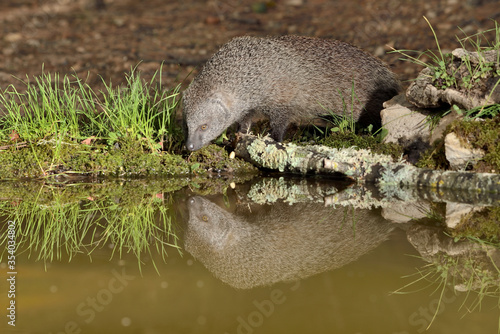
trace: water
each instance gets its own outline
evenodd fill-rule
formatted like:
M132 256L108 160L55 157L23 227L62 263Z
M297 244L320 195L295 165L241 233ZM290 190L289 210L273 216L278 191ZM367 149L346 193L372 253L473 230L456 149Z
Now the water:
M473 205L460 203L459 210L451 210L451 201L430 202L407 191L405 201L378 195L371 189L355 187L332 180L263 178L240 184L231 184L232 180L217 180L218 186L203 184L166 192L168 181L131 181L95 184L79 184L68 187L30 183L2 189L5 196L2 208L2 250L0 297L4 305L1 332L27 333L391 333L497 333L499 324L497 254L495 247L465 240L454 244L443 224L455 222L457 213L487 208L496 198L472 198ZM8 221L14 221L15 261L8 263ZM9 325L9 304L15 302L15 326ZM7 279L13 277L16 284L12 287ZM15 297L9 297L9 290L14 291Z

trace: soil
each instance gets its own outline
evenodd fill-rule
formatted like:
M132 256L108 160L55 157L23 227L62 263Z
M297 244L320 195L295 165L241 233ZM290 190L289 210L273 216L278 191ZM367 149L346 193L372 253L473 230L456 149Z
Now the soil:
M211 54L232 37L242 35L266 36L271 35L296 34L338 39L354 44L383 59L405 81L415 78L422 67L399 60L400 55L387 53L391 48L423 51L436 48L434 37L423 16L427 17L435 29L442 49L448 51L460 46L455 35L464 36L457 26L469 35L495 27L493 19L500 20L500 8L495 0L434 0L422 1L400 0L345 0L337 1L315 0L279 0L260 3L255 0L222 1L104 0L4 0L0 14L0 89L5 90L11 83L20 89L24 87L20 80L43 72L76 73L81 77L88 77L88 83L98 89L102 80L119 84L125 81L125 74L137 65L145 78L151 77L163 62L162 72L164 83L170 87L179 82L188 83Z

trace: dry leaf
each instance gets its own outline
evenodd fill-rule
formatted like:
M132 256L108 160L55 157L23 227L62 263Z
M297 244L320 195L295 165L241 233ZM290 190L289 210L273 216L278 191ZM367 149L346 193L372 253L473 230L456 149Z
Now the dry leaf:
M96 137L94 136L92 136L82 141L81 144L87 145L91 145L91 144L95 139Z
M9 135L10 140L13 141L17 141L20 137L18 133L14 130L12 130L12 131Z

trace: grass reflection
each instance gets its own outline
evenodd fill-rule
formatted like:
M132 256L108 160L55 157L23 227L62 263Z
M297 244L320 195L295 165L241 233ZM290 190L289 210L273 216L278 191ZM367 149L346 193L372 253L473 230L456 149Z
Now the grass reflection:
M428 290L430 298L428 305L423 306L409 318L413 325L421 325L421 330L428 330L439 315L451 304L460 303L458 308L465 313L472 313L480 311L487 298L492 298L500 309L500 271L491 254L493 248L484 249L472 243L467 250L460 254L451 255L441 252L431 257L425 256L420 258L429 263L418 269L414 273L403 278L412 280L407 284L392 293L397 294L424 293ZM422 316L423 310L431 314L433 318ZM500 334L500 324L497 330Z
M16 254L27 252L30 258L47 262L66 259L70 260L78 254L85 254L91 257L96 250L107 247L111 249L111 258L132 252L138 259L139 266L147 261L146 256L158 251L164 260L168 252L173 248L179 251L172 192L165 192L161 182L149 184L138 182L128 183L84 184L61 187L43 184L27 184L28 188L17 188L18 196L0 201L0 214L3 221L16 221ZM7 256L7 233L3 233L0 241L1 253L0 260ZM2 224L2 230L7 229L7 224ZM148 256L151 260L154 256Z

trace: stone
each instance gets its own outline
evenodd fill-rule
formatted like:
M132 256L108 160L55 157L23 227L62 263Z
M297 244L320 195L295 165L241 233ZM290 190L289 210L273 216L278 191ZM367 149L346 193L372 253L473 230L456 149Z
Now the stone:
M291 6L300 6L304 5L304 0L287 0L283 3L286 5Z
M462 218L468 214L482 209L483 208L469 204L463 203L459 203L448 202L446 205L446 224L448 228L456 228L459 224Z
M424 110L420 110L409 103L403 94L401 94L384 103L384 108L381 112L381 118L382 126L389 132L382 142L389 143L397 143L403 147L408 153L407 160L413 164L417 161L423 151L430 147L430 141L431 133L426 118L429 112Z
M9 43L15 43L20 41L24 38L22 33L8 33L4 36L4 40Z
M388 130L388 135L384 138L384 142L389 143L399 143L405 146L409 143L421 140L428 142L430 135L430 131L426 121L427 115L425 111L418 110L407 101L402 93L392 99L384 103L384 108L381 112L382 126Z
M445 152L446 158L450 164L450 168L454 170L464 170L470 164L474 164L485 155L484 151L480 149L476 149L472 148L470 144L461 142L457 135L452 132L445 136Z
M408 102L404 94L401 94L384 103L384 108L381 112L381 117L382 125L388 132L387 136L382 140L386 143L397 143L403 147L408 153L407 160L412 163L416 162L419 158L422 152L429 148L435 141L442 138L447 126L456 119L462 117L453 111L440 119L438 124L432 127L428 119L435 111L419 108Z
M412 202L408 203L406 202L404 203L396 203L388 207L382 208L382 217L385 219L395 223L406 223L415 220L425 218L428 212L430 212L430 207L428 203L424 202Z
M490 90L486 92L478 93L477 90L459 90L450 87L443 89L438 88L434 86L433 79L434 74L431 68L427 67L421 71L416 80L407 88L406 95L408 101L417 107L422 108L437 108L452 105L456 105L463 109L468 110L485 105L493 104L500 102L495 94ZM471 52L460 48L452 51L451 54L458 60L468 61L472 67L476 67L480 60L491 63L495 63L498 58L498 51L486 51L481 53Z

